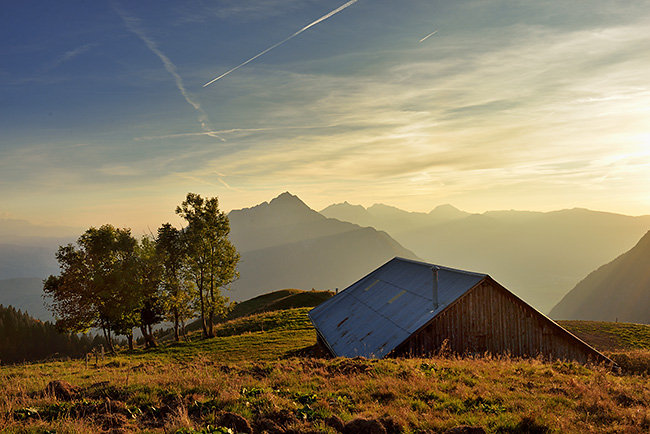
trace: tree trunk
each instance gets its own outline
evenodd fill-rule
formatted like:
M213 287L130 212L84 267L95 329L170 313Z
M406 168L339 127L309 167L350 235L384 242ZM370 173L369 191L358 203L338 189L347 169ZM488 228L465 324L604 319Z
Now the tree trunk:
M127 333L127 338L129 349L130 350L132 351L134 349L133 342L133 332L131 331L128 335Z
M106 338L107 343L107 347L109 351L111 354L115 354L115 350L113 344L112 339L110 326L107 326L106 329L107 332L105 336Z
M177 307L176 306L173 310L174 318L174 338L175 342L179 342L180 341L179 330L180 323L179 312Z
M202 270L200 276L199 291L201 310L201 316L203 333L203 337L206 338L208 337L207 324L206 326L205 304L203 288L204 284L203 276L203 272Z
M143 324L140 328L145 342L145 348L147 349L152 348L156 348L157 347L157 343L154 337L151 329L150 326L144 325Z
M209 324L209 337L214 337L214 305L215 307L214 300L214 281L212 277L210 279L210 295L209 318L208 317Z

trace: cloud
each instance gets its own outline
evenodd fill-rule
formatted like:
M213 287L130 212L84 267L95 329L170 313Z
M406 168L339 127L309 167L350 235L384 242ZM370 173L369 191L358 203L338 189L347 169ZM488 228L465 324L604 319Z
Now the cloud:
M267 131L257 139L241 138L241 150L213 160L202 171L220 168L231 175L230 186L284 182L297 185L317 179L321 188L336 190L355 185L374 190L383 185L389 191L420 190L443 196L468 195L488 189L499 191L515 184L544 191L548 198L571 185L579 192L601 183L620 182L625 173L637 180L649 157L617 158L617 164L592 164L604 156L633 152L648 135L647 117L650 95L644 76L650 65L644 50L649 41L644 20L626 25L576 31L516 25L506 30L491 28L480 42L465 35L446 34L434 43L401 48L390 61L393 52L385 49L380 57L358 57L373 62L363 69L363 74L308 73L292 74L286 79L292 86L274 86L270 76L248 90L252 94L263 92L268 101L283 101L265 113L259 123L276 124L279 132L288 119L293 123L337 125L326 131L313 131L307 136L298 133L291 136ZM523 197L525 189L512 189ZM352 52L345 60L355 59Z
M92 48L96 46L96 44L85 44L72 50L66 52L62 55L57 58L48 65L45 69L47 71L53 70L60 65L88 51Z
M141 26L139 19L128 14L113 3L113 7L123 21L128 30L140 38L145 44L162 62L166 71L172 76L175 82L176 86L187 103L192 106L198 115L198 120L205 135L216 138L222 141L224 139L213 133L209 125L209 121L208 116L201 106L200 102L188 92L181 77L177 71L175 64L158 47L155 41L149 37Z
M287 42L312 27L340 12L357 2L359 0L351 0L307 25L283 40L275 44L244 62L215 78L203 85L204 88L251 62L277 47Z

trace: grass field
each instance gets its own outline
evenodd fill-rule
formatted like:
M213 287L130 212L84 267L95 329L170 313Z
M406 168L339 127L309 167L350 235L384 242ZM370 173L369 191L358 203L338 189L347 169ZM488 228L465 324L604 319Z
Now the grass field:
M239 428L233 432L303 433L316 432L333 434L339 432L333 426L347 423L349 433L356 419L367 419L365 432L394 433L439 433L462 424L481 428L488 433L642 433L650 431L650 384L647 373L641 369L620 375L601 367L587 367L574 363L487 357L472 359L455 358L366 360L362 359L324 359L305 356L316 337L306 314L309 307L264 313L237 319L219 326L217 338L172 344L149 351L136 350L87 364L84 360L0 367L0 431L10 433L176 433L180 434L226 432L223 424ZM634 339L635 349L617 354L644 353L646 370L650 357L642 339Z

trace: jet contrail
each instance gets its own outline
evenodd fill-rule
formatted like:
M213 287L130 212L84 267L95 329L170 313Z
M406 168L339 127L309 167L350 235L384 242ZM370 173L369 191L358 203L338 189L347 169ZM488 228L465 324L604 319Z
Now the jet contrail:
M427 39L431 36L437 33L440 29L436 29L436 30L426 36L419 41L420 43L426 40Z
M225 141L224 139L215 134L209 126L209 120L207 115L201 106L199 102L194 99L188 92L181 77L178 73L175 64L160 50L155 42L151 39L148 36L140 26L138 18L129 15L118 7L113 3L114 10L119 14L127 28L130 31L140 38L145 44L162 62L166 71L175 79L176 86L188 104L192 106L198 114L198 120L204 132L204 134Z
M308 29L317 24L327 19L350 6L359 0L351 0L346 3L338 8L332 11L313 22L309 24L285 39L279 42L272 46L246 61L203 85L204 88L229 74L242 67L282 44L297 36Z

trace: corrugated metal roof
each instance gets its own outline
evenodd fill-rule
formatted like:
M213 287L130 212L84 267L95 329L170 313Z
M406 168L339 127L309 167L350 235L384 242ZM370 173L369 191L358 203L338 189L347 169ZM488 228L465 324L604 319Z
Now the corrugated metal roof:
M309 312L310 319L322 337L336 356L352 357L359 356L371 358L381 358L386 355L446 307L485 278L486 274L474 273L401 258L395 258L390 261ZM437 270L438 288L438 302L436 307L433 300L434 286L434 270Z

